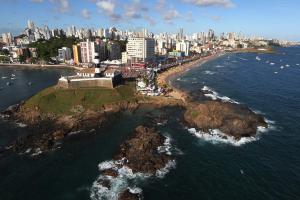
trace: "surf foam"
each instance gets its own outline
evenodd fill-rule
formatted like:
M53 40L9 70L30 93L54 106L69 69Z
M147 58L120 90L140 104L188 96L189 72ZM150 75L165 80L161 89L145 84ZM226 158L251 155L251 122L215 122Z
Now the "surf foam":
M214 72L207 70L203 72L205 73L203 74L210 75L214 75L216 73Z
M226 96L220 96L219 93L218 93L211 88L207 86L204 86L202 89L202 91L208 91L211 93L205 94L203 95L210 98L213 100L218 100L218 99L224 102L228 102L236 104L240 104L240 103Z
M248 137L243 137L238 140L233 137L234 136L229 136L224 133L218 129L210 129L209 132L199 131L198 131L194 128L187 128L188 132L200 139L204 141L209 142L213 144L220 144L220 143L233 145L238 147L248 143L254 142L260 139L260 135L267 132L271 130L275 130L276 129L274 121L269 120L265 118L266 123L267 121L268 126L267 128L260 126L258 126L256 132L256 136Z
M102 172L106 170L114 170L119 174L115 177L100 174L96 180L94 181L90 190L90 198L93 200L117 200L120 194L128 189L132 194L142 194L142 189L136 186L141 182L153 176L149 174L143 173L133 173L132 169L131 169L123 164L127 161L125 157L120 160L113 160L101 162L98 166L99 171ZM170 170L176 167L176 160L170 160L163 168L156 171L155 177L159 178L163 178ZM171 155L172 153L171 139L169 136L165 136L166 138L163 146L158 147L158 152L164 154ZM105 182L109 183L109 187L105 186Z

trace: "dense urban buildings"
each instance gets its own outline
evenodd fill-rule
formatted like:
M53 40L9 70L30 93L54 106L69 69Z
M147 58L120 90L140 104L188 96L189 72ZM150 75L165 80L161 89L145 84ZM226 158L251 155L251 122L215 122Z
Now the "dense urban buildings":
M206 32L194 33L190 35L185 33L183 28L180 28L177 34L163 33L154 34L145 29L139 31L119 30L115 27L94 29L82 28L78 28L74 26L67 27L66 30L56 28L51 29L46 25L39 27L32 21L28 19L27 26L21 34L14 37L11 33L2 33L0 39L0 50L7 53L0 57L0 62L53 64L62 63L84 67L103 66L125 66L129 67L138 66L144 68L148 66L154 66L163 63L169 62L170 59L188 57L198 54L206 54L213 51L222 49L228 51L238 48L262 48L266 47L270 44L275 45L285 45L289 44L288 42L273 40L269 40L259 37L247 37L240 32L221 33L217 35L214 30L210 29Z

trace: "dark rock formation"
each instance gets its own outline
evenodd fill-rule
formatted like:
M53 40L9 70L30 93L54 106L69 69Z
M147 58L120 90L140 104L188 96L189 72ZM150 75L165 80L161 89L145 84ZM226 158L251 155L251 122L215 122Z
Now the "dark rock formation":
M268 126L263 117L256 114L248 108L237 104L227 103L216 101L208 101L198 104L191 104L187 106L187 110L184 115L184 119L189 125L193 127L198 128L206 132L210 129L219 129L224 133L237 139L239 139L242 137L248 137L256 135L257 127L260 126L266 127Z
M120 195L118 199L121 200L137 200L141 199L141 195L139 194L134 194L129 191L129 189L126 190L120 194Z
M121 102L123 103L105 105L100 111L85 110L81 113L72 115L63 114L59 115L47 114L40 112L38 108L31 110L23 109L22 104L9 107L9 108L1 114L9 119L14 121L23 123L27 125L26 129L28 129L29 134L20 137L10 145L10 149L21 154L29 149L38 149L43 152L50 150L56 147L56 145L60 143L71 133L75 133L79 131L86 132L93 129L99 129L111 124L118 115L117 114L126 110L133 111L138 108L138 104L133 102Z
M158 153L158 147L163 146L165 139L163 136L158 133L153 129L144 127L140 126L135 129L135 132L131 138L123 143L120 147L120 151L115 157L116 161L123 158L126 158L126 162L124 164L133 170L133 172L140 172L144 173L153 174L159 169L163 168L167 164L170 159L171 161L171 156L166 155Z

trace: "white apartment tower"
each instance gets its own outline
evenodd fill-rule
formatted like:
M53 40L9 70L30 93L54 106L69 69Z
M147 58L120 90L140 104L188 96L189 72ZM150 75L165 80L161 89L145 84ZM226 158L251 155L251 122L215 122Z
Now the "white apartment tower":
M126 46L128 56L132 61L133 62L146 62L151 60L155 58L155 40L152 38L136 37L132 37L128 39L127 48Z
M92 63L94 60L95 44L95 43L90 41L90 40L85 41L87 42L80 42L80 47L81 57L82 63Z
M190 43L187 41L179 41L181 42L177 42L176 45L176 50L179 51L184 52L185 54L185 56L189 56L190 54Z

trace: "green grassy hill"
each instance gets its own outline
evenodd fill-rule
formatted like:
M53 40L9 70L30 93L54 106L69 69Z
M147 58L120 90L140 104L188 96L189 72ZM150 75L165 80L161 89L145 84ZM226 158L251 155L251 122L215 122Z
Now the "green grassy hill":
M65 114L72 113L71 110L81 105L85 109L92 109L96 110L102 108L100 107L106 104L118 103L124 101L135 101L137 98L135 94L135 88L133 83L129 83L131 84L122 85L114 89L102 88L91 88L69 89L64 89L52 87L46 89L37 94L31 98L23 104L23 109L38 109L44 113L61 114Z

